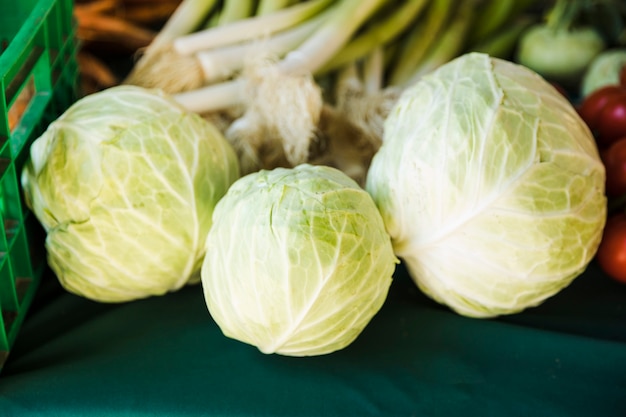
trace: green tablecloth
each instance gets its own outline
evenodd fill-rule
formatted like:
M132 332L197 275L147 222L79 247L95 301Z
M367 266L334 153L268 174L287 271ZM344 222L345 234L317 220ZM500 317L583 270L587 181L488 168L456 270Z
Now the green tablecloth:
M626 416L626 287L611 281L593 265L569 287L542 305L517 315L491 320L463 318L421 295L400 266L385 306L355 342L346 349L326 356L303 358L264 355L255 348L224 337L207 312L199 285L166 296L117 305L99 304L65 293L51 276L45 278L0 378L0 416L56 415L61 416L197 416L553 416Z

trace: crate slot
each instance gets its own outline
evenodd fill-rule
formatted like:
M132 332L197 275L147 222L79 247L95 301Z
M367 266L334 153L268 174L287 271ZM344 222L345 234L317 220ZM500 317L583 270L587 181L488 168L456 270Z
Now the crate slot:
M19 311L19 305L16 294L12 268L11 265L10 260L5 260L5 261L0 269L0 304L4 327L7 333L8 333L14 320L13 313L17 314Z
M22 120L22 116L26 113L28 106L35 93L34 79L31 76L28 81L22 89L8 110L8 117L9 131L13 132L15 128L20 122Z
M35 275L33 264L30 260L29 246L25 228L21 227L15 231L15 236L9 244L10 255L9 255L13 280L12 285L17 296L20 290L23 290L25 285L29 283Z
M4 235L8 243L11 242L16 234L22 223L22 210L21 191L19 181L15 170L15 166L4 158L0 158L0 215L2 219L2 223L4 230ZM3 249L1 245L0 249Z
M33 282L33 277L17 277L15 280L15 285L17 300L21 304L30 289Z
M11 103L14 101L21 89L25 84L26 79L31 75L38 60L41 56L44 50L41 46L34 46L32 50L28 54L24 64L17 73L15 77L6 85L5 94L7 102Z
M2 310L2 318L5 331L7 334L11 332L12 327L16 319L17 319L18 313L19 312L15 311Z
M4 222L4 224L5 235L8 242L12 241L16 234L20 226L20 221L16 219L4 219L3 224Z

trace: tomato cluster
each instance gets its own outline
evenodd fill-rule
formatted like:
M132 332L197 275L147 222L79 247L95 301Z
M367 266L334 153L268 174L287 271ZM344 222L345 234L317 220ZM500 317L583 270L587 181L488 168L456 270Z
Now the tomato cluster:
M601 157L606 169L606 194L613 206L617 203L618 210L610 213L596 258L601 268L610 276L618 281L626 283L626 207L624 203L626 199L626 66L620 73L620 84L602 87L588 95L579 106L578 111L593 133L599 148Z

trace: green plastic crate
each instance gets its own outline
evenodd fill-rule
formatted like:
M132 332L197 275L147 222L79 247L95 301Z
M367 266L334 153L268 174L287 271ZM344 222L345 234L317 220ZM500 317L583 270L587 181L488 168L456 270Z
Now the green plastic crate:
M0 370L8 356L46 267L44 243L45 235L34 217L25 206L20 184L21 169L28 156L30 145L45 129L48 125L78 98L78 70L72 0L0 0L0 81L1 85L0 114L0 215L3 225L0 236Z

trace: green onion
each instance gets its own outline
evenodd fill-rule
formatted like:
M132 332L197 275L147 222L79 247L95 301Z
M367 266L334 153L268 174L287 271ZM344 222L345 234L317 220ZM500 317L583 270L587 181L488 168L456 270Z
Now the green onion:
M408 80L407 85L413 84L424 75L432 71L460 54L463 50L465 37L467 32L470 27L476 12L474 2L467 0L460 4L451 20L438 37L436 41L428 51L419 64L413 71L412 75Z
M384 4L384 0L343 0L333 7L335 11L324 25L319 29L295 51L291 53L279 64L284 71L308 71L314 73L328 62L336 53L340 51L361 26L377 12Z
M310 0L273 13L262 16L258 15L235 21L225 25L212 27L175 39L172 44L175 51L180 54L189 55L200 51L232 44L239 42L262 38L277 32L294 27L315 16L328 7L334 0Z
M526 31L531 24L535 23L535 20L529 16L522 16L514 20L509 24L498 31L488 36L480 42L468 48L470 51L486 53L491 56L506 59L510 59L516 47L521 35Z
M393 85L403 85L412 75L423 59L427 51L440 35L441 32L454 10L454 0L433 0L429 6L423 19L408 33L407 37L399 47L398 56L399 56L391 69L389 76L389 83Z
M477 43L487 38L498 30L511 16L515 6L516 0L488 0L482 6L481 13L477 15L471 31L468 34L468 42L471 44Z
M245 61L254 56L262 55L276 57L282 57L299 46L321 25L327 14L321 14L291 29L276 34L266 39L253 40L229 46L202 51L195 54L198 64L202 71L203 79L197 83L198 88L201 84L208 84L221 81L231 76L243 68ZM176 72L176 62L169 67ZM170 79L176 75L168 76L163 73L163 78Z
M160 59L161 52L168 47L172 41L178 37L191 33L199 27L216 4L218 0L182 0L174 12L167 21L151 43L145 50L142 56L131 70L124 83L141 85L142 73Z
M296 49L292 50L281 60L276 64L286 77L292 74L313 73L321 67L345 45L362 25L375 14L378 9L384 4L384 0L343 0L332 6L333 11L328 19L307 39ZM174 96L179 102L188 108L201 113L220 110L243 103L243 97L240 91L245 82L242 78L220 84L209 85L194 91L179 93Z
M402 6L397 8L390 16L383 18L380 22L376 21L361 34L352 40L322 68L320 69L319 73L325 73L339 68L351 62L359 59L365 56L375 48L388 43L408 28L417 18L428 3L429 0L406 0Z
M161 29L148 49L159 46L163 43L168 42L176 38L190 33L197 29L202 23L216 4L218 0L182 0L179 5Z
M224 0L221 12L217 21L217 25L220 26L239 21L243 19L248 18L253 15L255 4L255 0Z
M385 64L384 59L384 49L380 46L374 48L367 57L363 60L363 85L365 94L372 94L378 92L383 89Z
M260 0L257 8L256 15L260 16L267 15L290 6L293 2L290 0Z
M238 106L242 104L244 97L244 89L246 84L244 79L239 78L237 79L210 85L189 91L174 94L174 99L190 111L198 113L209 113L226 109Z

